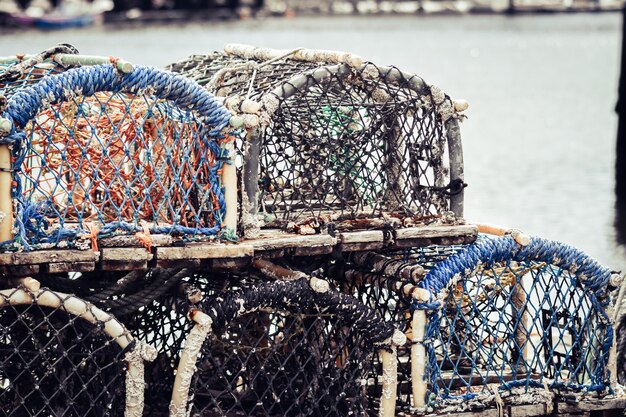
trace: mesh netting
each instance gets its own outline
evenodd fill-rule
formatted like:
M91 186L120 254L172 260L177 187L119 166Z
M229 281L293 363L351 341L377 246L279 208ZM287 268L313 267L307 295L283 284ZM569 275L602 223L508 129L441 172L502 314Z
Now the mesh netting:
M392 336L393 327L382 321L369 309L352 298L333 291L318 294L311 289L306 279L296 281L259 284L239 292L228 294L203 308L213 319L214 332L203 346L198 363L198 372L194 381L192 413L223 415L305 415L330 416L359 415L379 408L373 399L381 396L379 373L373 366L371 358L376 352L375 344L384 342ZM254 312L260 308L262 313Z
M154 346L158 353L155 361L146 365L146 402L144 416L167 416L175 379L175 373L179 365L180 357L193 324L189 319L187 313L194 304L191 300L199 301L199 297L213 298L227 290L250 285L260 279L251 270L236 274L230 273L195 274L187 270L157 270L150 273L147 279L142 279L143 285L134 289L134 294L142 294L131 301L116 303L112 308L137 339ZM128 288L123 293L132 295L133 288ZM110 302L102 301L103 304L111 306ZM117 298L121 300L128 297L119 296Z
M264 50L240 51L233 47L235 51L192 57L169 67L196 80L218 95L227 97L226 104L236 111L246 112L241 100L245 98L258 100L263 105L258 115L244 114L243 122L250 129L260 126L249 137L246 164L259 165L258 174L246 177L246 189L254 213L257 205L271 226L312 216L366 213L379 216L383 211L425 216L452 210L461 215L461 208L457 204L464 184L457 168L461 163L460 149L448 142L458 142L454 108L450 99L436 87L426 85L421 78L390 68L365 63L348 54L339 56L338 65L327 59L331 53L308 51L307 60L292 52L281 55Z
M72 296L56 293L46 289L34 292L18 289L0 290L0 415L22 417L47 415L70 416L122 416L126 407L126 355L133 347L130 335L123 330L112 317L100 312Z
M211 236L220 232L226 208L220 174L228 153L222 146L233 139L219 131L228 124L229 113L197 86L179 77L146 67L137 67L129 74L119 74L110 64L69 70L60 75L45 78L29 89L21 89L9 98L7 113L16 128L3 141L12 144L15 170L13 196L18 200L15 227L16 243L28 249L34 245L72 245L76 239L86 236L106 236L116 231L133 232L172 233L187 236Z
M469 398L503 389L521 388L523 392L536 387L544 389L603 391L607 388L607 363L614 332L604 309L608 302L609 280L611 273L580 252L568 246L540 239L532 239L529 245L519 248L511 237L499 239L482 240L437 265L419 286L430 289L442 307L430 314L425 341L429 358L428 378L430 390L439 398ZM417 308L432 308L438 305L426 306L417 304Z

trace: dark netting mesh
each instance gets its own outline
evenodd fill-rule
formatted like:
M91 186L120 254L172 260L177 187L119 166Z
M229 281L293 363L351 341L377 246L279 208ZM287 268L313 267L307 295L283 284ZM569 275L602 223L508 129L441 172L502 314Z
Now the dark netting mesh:
M241 49L231 46L225 54L217 52L204 56L197 55L168 67L194 79L219 96L227 97L224 104L236 113L255 113L245 109L245 99L256 99L261 105L256 114L244 114L243 123L250 131L245 163L259 165L258 170L244 180L251 210L255 215L257 205L267 225L281 225L310 216L356 214L380 215L383 211L426 216L450 210L460 211L450 200L462 191L464 183L457 173L451 174L450 164L458 165L461 158L460 150L449 144L450 129L455 110L450 99L434 86L429 86L419 77L401 72L396 68L379 67L371 63L365 63L350 54L334 56L317 51L278 53L263 49Z
M228 272L199 273L185 269L155 269L148 271L135 271L128 273L86 273L79 277L41 276L41 281L55 289L82 294L83 297L118 318L132 334L136 340L148 344L156 349L157 355L154 361L145 363L145 397L144 416L167 416L176 372L185 342L193 325L188 316L188 311L204 297L211 299L228 290L234 290L248 287L257 282L261 282L265 279L253 270L246 269L238 273Z
M371 357L376 355L375 343L380 343L392 336L393 328L355 300L335 292L314 293L306 279L288 283L280 282L256 285L238 292L226 293L201 308L213 318L213 332L204 344L197 364L198 370L192 385L191 415L263 416L302 415L327 416L362 415L378 409L376 398L380 397L380 369L376 369Z
M234 274L229 272L205 274L197 274L187 270L156 270L151 275L162 275L168 277L164 283L150 284L146 288L160 288L158 297L151 300L142 295L143 302L137 297L136 311L132 312L115 309L116 313L137 339L150 344L158 350L156 361L146 364L146 403L144 415L149 416L168 415L168 409L173 389L175 374L186 339L193 324L188 317L187 311L203 297L212 298L230 288L240 288L261 279L249 270ZM164 285L169 288L163 290Z
M425 96L410 88L409 79L387 80L388 73L372 65L367 65L360 69L331 72L321 80L312 73L303 74L300 85L290 84L295 90L287 97L279 97L280 103L262 137L261 160L261 203L265 210L285 220L306 216L319 215L326 211L337 213L396 211L427 215L449 210L448 197L440 188L450 183L444 172L445 136L430 95Z
M94 317L88 306L81 318L68 312L77 299L44 289L36 293L12 289L0 291L0 415L16 417L47 416L123 416L125 408L125 392L126 363L124 359L125 351L118 344L117 338L128 340L129 334L122 334L114 338L104 332L104 328L112 318L90 322L83 317ZM33 303L33 298L48 306ZM79 302L79 309L86 307Z

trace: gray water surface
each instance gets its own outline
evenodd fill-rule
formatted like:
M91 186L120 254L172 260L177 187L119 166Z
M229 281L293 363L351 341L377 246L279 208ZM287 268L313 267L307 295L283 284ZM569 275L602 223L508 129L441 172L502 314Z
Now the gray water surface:
M69 42L85 54L121 56L137 64L162 66L192 54L221 49L225 43L237 42L277 48L303 47L348 50L379 64L397 66L438 85L452 97L467 99L471 106L462 125L466 173L466 219L517 227L530 233L570 243L584 250L609 267L626 270L626 250L616 243L614 224L613 166L617 119L614 112L617 95L621 33L621 14L580 14L576 15L500 16L413 16L299 18L127 28L104 27L56 32L31 31L0 34L0 55L38 51L60 42Z

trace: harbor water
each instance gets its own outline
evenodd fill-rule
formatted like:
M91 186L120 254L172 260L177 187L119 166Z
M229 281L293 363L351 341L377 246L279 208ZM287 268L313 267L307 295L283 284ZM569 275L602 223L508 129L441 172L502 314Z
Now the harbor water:
M532 234L563 241L579 247L607 266L626 271L626 249L618 243L615 227L614 167L617 120L614 110L617 98L622 18L618 13L515 16L436 16L304 17L197 23L187 25L100 27L53 32L24 31L0 33L0 55L40 51L59 42L72 43L83 53L119 56L139 64L162 66L195 53L204 53L222 48L225 43L237 42L277 48L303 47L348 50L379 64L397 66L405 71L417 73L430 83L436 84L454 98L464 98L471 104L462 127L467 188L465 213L468 220L486 222L518 228Z

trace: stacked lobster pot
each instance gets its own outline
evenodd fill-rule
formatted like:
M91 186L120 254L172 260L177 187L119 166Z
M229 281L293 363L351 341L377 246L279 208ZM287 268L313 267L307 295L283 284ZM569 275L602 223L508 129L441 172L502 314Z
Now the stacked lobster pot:
M547 415L565 398L604 398L618 390L612 296L622 278L570 246L501 228L466 224L463 218L464 179L459 123L468 104L456 101L415 75L365 62L354 54L301 49L281 51L238 45L169 65L170 72L133 65L121 59L82 56L70 45L60 45L41 54L0 59L0 91L4 97L0 118L0 297L0 416L296 416L399 415L499 409L510 414L516 405L542 404Z

